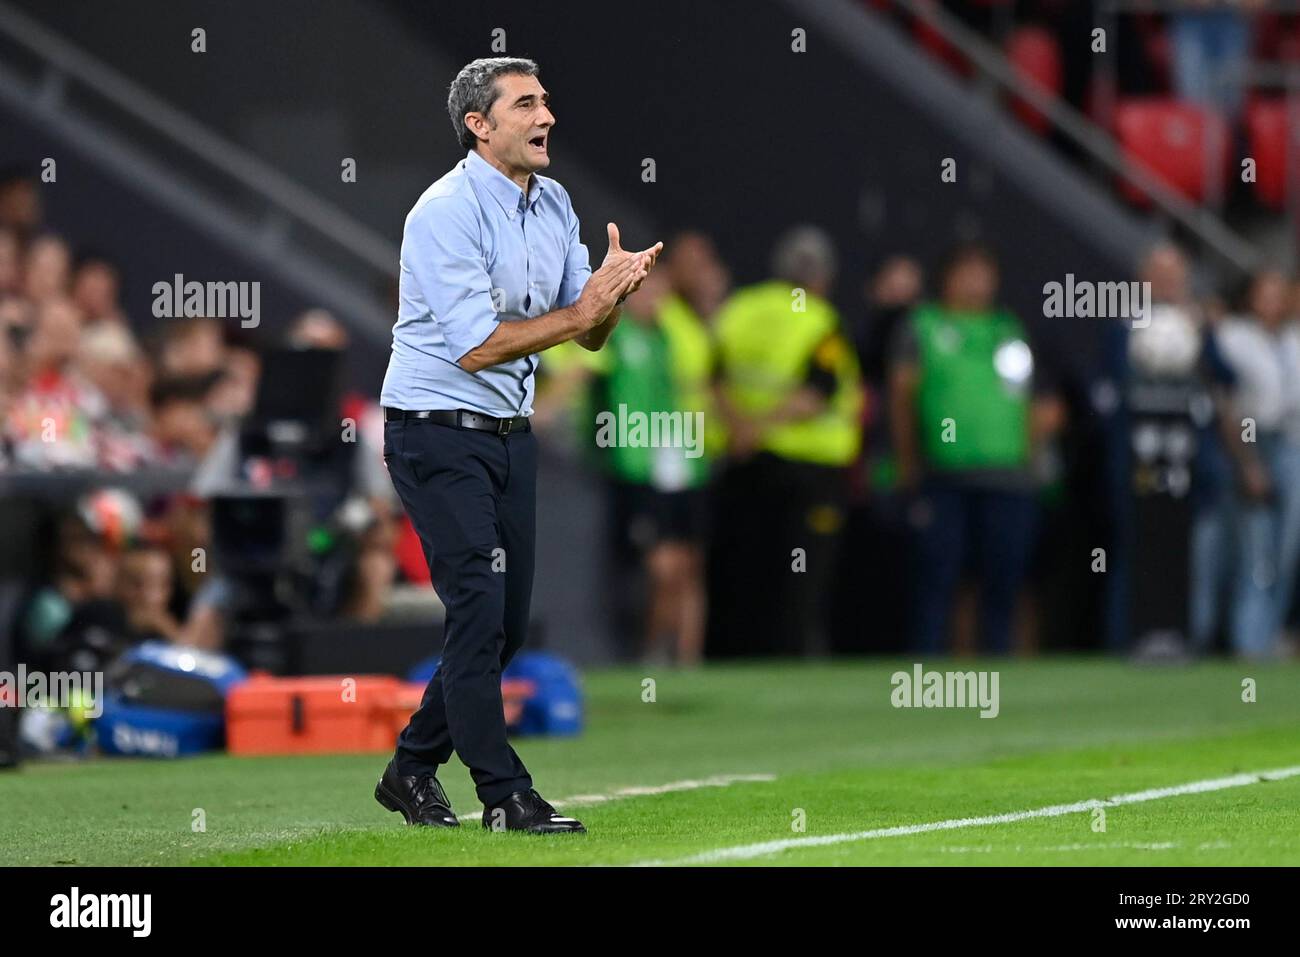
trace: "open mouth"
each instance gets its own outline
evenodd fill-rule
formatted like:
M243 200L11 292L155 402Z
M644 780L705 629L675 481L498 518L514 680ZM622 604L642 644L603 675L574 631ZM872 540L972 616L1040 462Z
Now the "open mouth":
M540 134L528 140L529 145L534 149L545 153L547 146L547 136L544 134Z

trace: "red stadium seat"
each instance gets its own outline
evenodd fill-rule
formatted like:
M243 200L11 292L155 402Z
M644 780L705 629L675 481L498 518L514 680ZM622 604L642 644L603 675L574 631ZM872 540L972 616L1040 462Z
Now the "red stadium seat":
M1006 42L1006 54L1011 66L1019 77L1058 97L1062 90L1062 65L1061 54L1057 40L1049 31L1040 27L1024 27L1013 32ZM1047 132L1051 124L1050 119L1027 101L1017 98L1012 101L1012 109L1024 124L1039 134Z
M1279 209L1285 205L1287 181L1286 155L1287 151L1287 105L1283 98L1253 100L1247 107L1246 116L1249 155L1256 163L1255 193L1260 202L1269 207Z
M1143 168L1192 201L1202 201L1209 195L1212 184L1224 184L1230 145L1227 124L1217 112L1201 106L1165 98L1131 98L1121 100L1116 107L1115 130L1122 152L1129 163ZM1138 205L1148 205L1149 201L1143 192L1130 182L1121 178L1120 189L1126 198Z

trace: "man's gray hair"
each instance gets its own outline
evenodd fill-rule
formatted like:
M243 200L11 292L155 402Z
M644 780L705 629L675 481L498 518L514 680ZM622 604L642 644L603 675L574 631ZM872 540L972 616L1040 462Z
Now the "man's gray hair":
M781 236L773 250L771 268L776 277L800 286L812 285L819 280L830 280L834 275L837 264L836 254L833 242L825 231L815 226L804 225L795 227Z
M498 77L505 75L517 75L536 76L539 71L538 65L530 59L506 57L479 58L464 66L451 83L448 98L448 110L453 127L462 147L468 150L475 147L477 139L464 122L465 114L478 111L486 115L499 94L495 82Z

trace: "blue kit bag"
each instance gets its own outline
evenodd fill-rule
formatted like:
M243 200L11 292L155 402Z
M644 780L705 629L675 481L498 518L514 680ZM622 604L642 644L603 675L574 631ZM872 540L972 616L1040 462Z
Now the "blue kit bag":
M504 670L502 679L521 679L533 682L535 693L525 701L519 722L510 728L511 732L520 736L537 735L571 736L579 734L583 726L583 699L579 677L575 668L561 657L545 652L522 652L516 656ZM439 658L435 657L417 664L407 675L408 681L426 685L437 669Z
M146 641L126 652L108 667L102 715L94 723L100 750L106 754L175 757L220 749L224 743L224 715L226 695L231 688L248 678L246 672L233 658L158 641Z

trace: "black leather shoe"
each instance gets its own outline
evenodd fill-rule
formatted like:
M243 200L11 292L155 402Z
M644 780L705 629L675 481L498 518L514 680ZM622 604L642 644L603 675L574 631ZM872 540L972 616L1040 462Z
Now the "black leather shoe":
M553 807L543 800L535 789L513 793L503 801L485 809L482 820L483 827L492 830L516 830L534 833L582 833L587 829L576 819L559 815Z
M408 824L437 827L458 827L460 823L451 809L448 798L434 774L427 773L416 776L402 776L397 773L391 761L376 786L375 798L385 809L401 813Z

